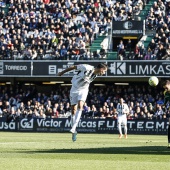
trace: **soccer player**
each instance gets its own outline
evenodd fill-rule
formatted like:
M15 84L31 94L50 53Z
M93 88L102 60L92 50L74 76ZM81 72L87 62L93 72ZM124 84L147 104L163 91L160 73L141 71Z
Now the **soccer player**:
M126 140L127 138L127 115L129 112L129 108L127 104L123 102L125 101L123 100L125 99L121 98L119 100L120 103L117 104L117 108L116 109L118 113L118 121L117 119L118 123L118 128L119 134L119 138L122 138L123 134L122 136L122 124L124 127L124 136Z
M72 127L70 131L72 134L72 140L75 141L76 141L77 132L76 129L78 123L81 117L82 112L84 103L85 103L88 93L89 89L89 85L98 75L100 76L106 73L107 69L107 65L103 63L101 63L97 65L97 67L92 66L87 64L84 64L74 65L58 73L58 76L60 76L67 72L71 71L72 70L77 70L77 74L74 75L71 81L72 85L70 92L70 99L72 111Z
M164 105L166 106L167 103L170 102L170 80L167 80L162 83L164 90L165 88L164 95ZM170 115L168 115L169 119L168 135L168 148L170 148ZM170 110L170 107L169 108Z

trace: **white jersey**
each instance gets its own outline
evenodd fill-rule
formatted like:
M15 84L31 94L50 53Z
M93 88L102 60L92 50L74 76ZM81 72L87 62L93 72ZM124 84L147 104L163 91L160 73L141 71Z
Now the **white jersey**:
M81 89L88 89L89 85L89 84L98 76L94 74L94 66L89 65L85 64L79 64L81 65L77 65L77 74L73 76L73 77L71 81L72 83L72 87L78 89L76 90Z
M125 114L129 113L129 108L127 104L125 103L122 104L122 105L119 103L118 102L117 108L118 116L125 115L123 114L127 115Z

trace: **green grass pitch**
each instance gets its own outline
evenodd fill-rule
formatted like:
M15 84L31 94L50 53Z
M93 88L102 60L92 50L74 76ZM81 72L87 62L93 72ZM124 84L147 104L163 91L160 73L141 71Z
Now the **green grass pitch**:
M78 134L78 138L76 142L71 142L71 133L32 133L0 132L0 170L70 170L168 170L170 167L170 149L167 148L167 136L145 135L129 135L127 139L118 139L118 135L108 134Z

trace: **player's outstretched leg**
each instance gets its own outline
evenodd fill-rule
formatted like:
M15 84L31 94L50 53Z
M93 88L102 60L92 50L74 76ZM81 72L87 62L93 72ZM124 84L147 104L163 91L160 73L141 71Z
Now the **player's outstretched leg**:
M77 132L73 133L72 134L72 140L74 143L77 139Z
M78 109L76 112L74 125L73 125L71 130L69 131L73 133L76 131L76 128L81 117L82 112L83 111Z
M75 119L75 121L73 125L71 130L70 131L72 134L72 139L74 143L77 139L77 133L76 128L79 121L81 117L82 111L78 109L76 112Z
M77 132L75 133L73 133L70 131L72 134L72 141L75 142L77 138ZM75 122L75 114L72 114L71 120L72 128Z
M72 129L70 131L72 134L72 140L74 143L77 139L77 131Z
M71 124L72 128L75 122L75 115L73 113L71 116Z

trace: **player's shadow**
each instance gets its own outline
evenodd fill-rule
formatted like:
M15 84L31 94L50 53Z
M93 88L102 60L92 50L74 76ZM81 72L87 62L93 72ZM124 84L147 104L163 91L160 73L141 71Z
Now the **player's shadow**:
M137 147L137 146L135 147L109 147L103 148L78 148L64 149L66 148L60 149L48 149L32 151L22 151L20 152L35 153L75 153L79 154L77 153L83 154L81 153L94 154L135 154L152 155L170 155L170 149L164 146L143 146Z

